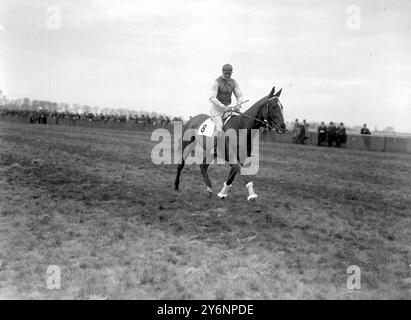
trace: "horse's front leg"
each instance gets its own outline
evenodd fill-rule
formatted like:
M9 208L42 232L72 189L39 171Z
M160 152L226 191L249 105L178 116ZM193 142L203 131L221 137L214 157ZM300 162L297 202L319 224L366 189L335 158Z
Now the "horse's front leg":
M231 169L222 189L218 195L219 198L224 199L227 197L233 182L236 175L239 174L245 184L246 187L248 191L248 195L247 199L248 201L252 201L256 199L258 197L253 188L253 182L247 177L249 176L242 176L241 173L241 168L239 164L231 164Z
M233 148L225 143L227 141L224 141L224 156L226 161L229 161L231 168L231 169L228 176L226 182L225 180L222 190L216 195L221 199L225 199L230 191L230 189L236 175L241 173L240 166L234 161L237 160L238 162L237 153L233 153Z
M230 189L236 175L237 175L238 171L234 166L235 165L231 165L231 169L228 176L227 180L225 181L222 189L218 194L217 196L221 199L225 199L230 191Z
M250 181L246 183L246 187L248 191L249 194L247 198L248 201L253 201L258 197L256 193L254 191L253 187L253 183L254 182Z
M253 183L251 180L249 175L240 175L242 179L244 184L248 191L248 195L247 200L249 201L253 201L258 197L256 193L254 191L253 187Z

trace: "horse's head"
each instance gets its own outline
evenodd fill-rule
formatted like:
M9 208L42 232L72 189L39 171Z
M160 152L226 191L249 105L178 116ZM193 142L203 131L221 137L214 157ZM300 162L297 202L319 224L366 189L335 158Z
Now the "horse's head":
M269 129L275 129L277 133L282 134L286 132L286 125L284 121L283 112L283 107L279 100L279 97L281 93L282 89L275 93L275 87L273 87L271 91L263 105L262 112L262 119L266 122Z

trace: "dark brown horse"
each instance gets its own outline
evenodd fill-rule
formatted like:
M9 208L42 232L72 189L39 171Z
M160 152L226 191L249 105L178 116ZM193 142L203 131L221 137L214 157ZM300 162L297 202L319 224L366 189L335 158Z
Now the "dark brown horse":
M222 190L217 196L223 200L227 196L233 181L236 175L240 174L243 178L249 193L248 200L253 200L258 196L254 193L252 181L246 176L241 174L241 168L244 164L245 158L250 157L252 153L251 142L253 138L252 134L258 134L258 129L264 126L270 129L275 129L277 133L281 134L286 131L282 110L283 108L279 100L281 89L275 94L275 87L273 87L269 95L264 97L258 101L246 111L230 118L223 128L226 133L230 129L238 134L241 129L247 130L247 138L246 155L240 156L241 152L238 152L240 148L238 140L236 143L237 152L233 153L238 157L235 164L230 157L230 152L233 151L231 140L229 145L223 143L224 148L223 157L225 161L230 161L231 170ZM198 143L203 147L204 157L200 168L206 184L208 193L212 195L212 186L207 171L210 163L217 155L217 153L213 153L210 160L210 150L207 150L206 145L210 146L210 144L205 142L206 139L215 139L197 135L197 131L200 126L210 116L205 114L199 114L191 119L183 128L183 137L188 138L185 134L188 130L193 133L190 138L182 140L182 158L177 168L177 173L175 181L175 189L179 189L180 178L181 172L185 164L187 158Z

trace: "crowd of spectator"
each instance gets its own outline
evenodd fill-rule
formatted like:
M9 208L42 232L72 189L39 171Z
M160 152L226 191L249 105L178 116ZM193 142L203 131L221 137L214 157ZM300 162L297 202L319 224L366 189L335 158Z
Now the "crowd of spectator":
M341 122L337 125L331 121L328 126L323 122L318 126L317 131L318 135L317 140L317 145L322 146L326 145L331 148L335 142L335 146L339 148L342 144L346 143L347 139L347 131L343 123ZM301 124L297 118L293 125L293 132L292 143L297 144L304 144L304 141L309 138L307 136L309 125L304 118ZM366 124L364 124L360 131L360 134L365 135L371 134L370 130L368 129Z
M8 115L23 117L27 118L30 123L38 123L47 124L51 119L53 123L58 124L59 120L63 119L76 121L77 120L112 122L130 122L139 123L147 125L166 125L175 120L181 120L180 116L171 119L169 116L151 112L138 111L126 109L111 109L107 108L103 109L86 105L59 103L43 100L31 100L27 98L9 99L0 91L0 115L4 117Z
M343 123L342 122L337 126L331 121L327 127L324 122L321 122L321 125L317 128L318 136L317 145L320 146L324 144L325 141L330 148L333 144L334 141L338 149L342 144L346 143L347 138L346 129Z
M175 117L171 120L169 116L157 115L151 116L148 114L129 114L125 115L102 113L88 113L68 112L64 112L44 110L18 110L6 108L0 111L0 115L3 117L9 115L18 116L28 118L30 123L36 123L47 124L50 119L55 120L56 125L60 119L77 120L85 119L89 121L116 122L124 123L129 122L139 123L147 125L165 125L170 124L172 120L181 120L181 118Z
M292 143L295 144L304 144L304 142L307 138L308 140L307 134L309 125L306 121L305 118L301 124L298 119L296 119L293 126L293 132Z

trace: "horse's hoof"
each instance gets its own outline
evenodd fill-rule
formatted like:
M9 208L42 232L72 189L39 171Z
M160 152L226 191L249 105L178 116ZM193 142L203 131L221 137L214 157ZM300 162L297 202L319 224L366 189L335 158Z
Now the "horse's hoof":
M259 197L255 194L253 195L249 195L247 199L247 200L252 202L256 202L256 198Z
M211 188L209 187L207 187L207 193L211 195L213 193Z
M217 197L223 200L227 197L227 195L219 193L217 196L219 196Z

